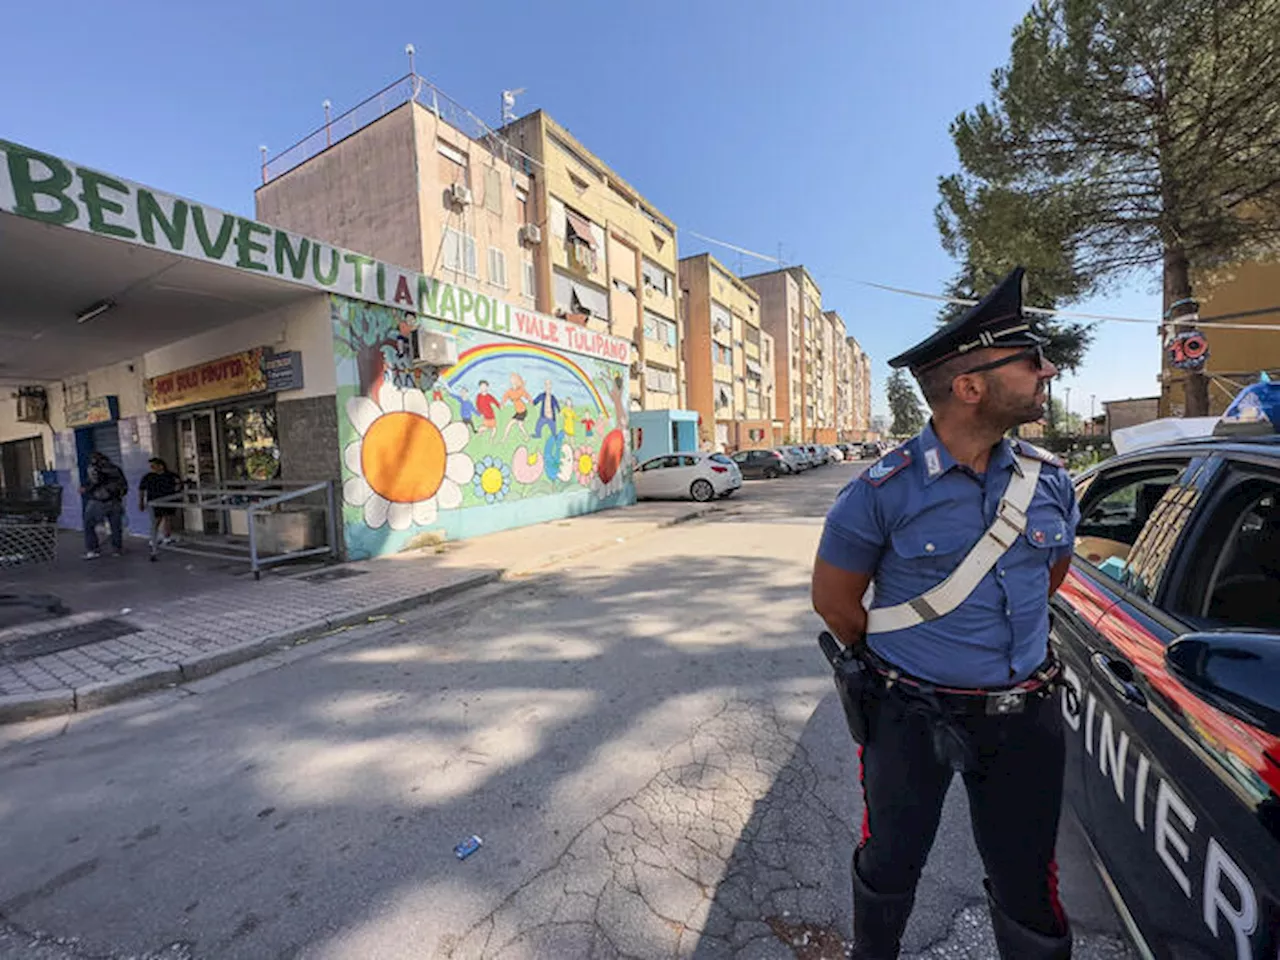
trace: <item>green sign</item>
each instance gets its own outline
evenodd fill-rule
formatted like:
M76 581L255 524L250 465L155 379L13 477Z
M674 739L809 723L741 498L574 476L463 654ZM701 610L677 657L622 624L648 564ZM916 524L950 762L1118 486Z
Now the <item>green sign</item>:
M0 211L219 264L472 327L624 363L630 360L630 342L515 306L482 293L391 265L366 256L86 168L35 150L0 139Z

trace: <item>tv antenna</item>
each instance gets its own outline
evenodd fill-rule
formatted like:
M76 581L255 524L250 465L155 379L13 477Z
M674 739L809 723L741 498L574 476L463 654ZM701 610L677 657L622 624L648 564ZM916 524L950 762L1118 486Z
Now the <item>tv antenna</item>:
M501 125L503 126L518 119L514 109L515 107L515 97L526 92L526 88L518 88L511 90L503 90L501 94Z

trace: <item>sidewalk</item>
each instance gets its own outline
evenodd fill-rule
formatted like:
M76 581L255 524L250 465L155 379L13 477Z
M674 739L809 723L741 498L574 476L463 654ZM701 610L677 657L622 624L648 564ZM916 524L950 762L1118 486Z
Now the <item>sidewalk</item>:
M722 509L714 505L650 502L591 515L537 525L379 559L308 570L295 576L247 580L204 592L178 596L134 609L104 609L0 630L0 724L90 709L166 686L192 681L312 636L446 598L494 581L530 575L551 565Z

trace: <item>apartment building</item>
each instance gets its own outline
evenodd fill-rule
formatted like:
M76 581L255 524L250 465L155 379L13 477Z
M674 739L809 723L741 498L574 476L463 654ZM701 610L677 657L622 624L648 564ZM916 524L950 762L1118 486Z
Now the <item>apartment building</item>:
M534 221L530 203L531 180L527 162L481 129L468 112L420 77L408 78L354 108L333 124L341 132L323 127L263 166L264 183L254 193L258 219L523 306L534 309L538 301L534 256L536 235L527 228Z
M534 249L538 309L632 341L634 345L631 390L632 405L641 409L676 409L685 406L679 329L676 226L563 126L540 110L509 123L498 135L530 159L533 174L532 217L543 237Z
M775 340L774 368L776 383L777 418L781 420L785 442L836 442L837 326L823 314L820 288L802 265L741 278L760 295L762 326ZM843 321L838 326L843 340Z
M824 311L832 340L831 364L832 372L832 392L833 422L836 440L843 441L851 438L853 429L853 383L851 378L850 353L845 322L837 311Z
M699 442L718 448L735 449L774 443L770 388L772 378L766 381L765 366L772 358L771 344L768 359L760 317L760 296L713 257L706 253L678 261L687 402L700 416Z
M873 431L871 420L871 359L853 335L846 338L848 362L847 374L851 407L850 424L850 439L859 440L868 439L868 435Z

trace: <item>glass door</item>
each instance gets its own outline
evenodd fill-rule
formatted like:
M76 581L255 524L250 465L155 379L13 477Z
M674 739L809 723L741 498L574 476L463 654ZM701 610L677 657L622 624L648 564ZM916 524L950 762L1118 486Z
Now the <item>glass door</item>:
M188 490L201 497L219 485L221 480L219 459L217 453L214 415L212 411L200 411L178 417L180 474ZM208 533L222 533L221 515L218 511L189 508L185 512L185 528L190 531Z

